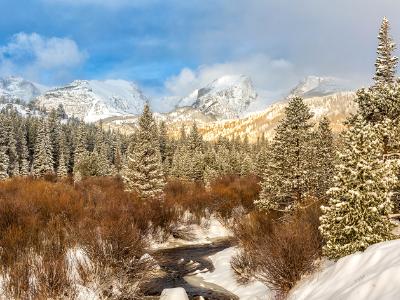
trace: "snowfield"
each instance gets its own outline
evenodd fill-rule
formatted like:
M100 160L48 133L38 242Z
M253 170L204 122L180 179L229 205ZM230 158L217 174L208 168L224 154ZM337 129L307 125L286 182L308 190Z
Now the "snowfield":
M342 300L346 299L391 300L400 299L400 240L395 240L372 245L363 252L358 252L342 258L335 263L331 262L326 262L319 272L305 278L295 286L289 295L289 300Z
M246 285L240 285L236 280L235 274L231 267L230 261L237 251L237 247L230 247L209 257L212 260L215 270L211 272L196 274L195 277L200 277L201 281L212 283L222 287L228 291L238 296L242 300L262 300L273 299L273 292L265 285L258 281L254 281ZM196 281L190 280L191 285Z

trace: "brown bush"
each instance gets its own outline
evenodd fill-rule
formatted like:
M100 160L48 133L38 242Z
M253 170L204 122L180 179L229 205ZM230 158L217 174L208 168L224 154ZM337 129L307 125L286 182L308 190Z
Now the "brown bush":
M224 219L231 218L235 208L242 207L249 212L254 209L253 202L258 196L260 190L258 177L252 176L243 177L235 176L225 176L216 180L210 184L210 188L206 189L202 184L192 182L170 181L165 189L166 193L166 203L170 206L178 206L183 210L187 210L194 214L197 220L205 216L205 212L215 213Z
M8 275L8 292L10 297L46 299L63 296L72 297L73 287L67 275L65 257L67 250L77 245L87 252L94 264L108 270L109 278L113 274L113 280L122 274L132 274L133 267L140 265L140 271L136 274L145 274L147 269L138 260L144 252L145 243L143 236L149 229L149 221L163 219L158 217L164 210L155 209L156 203L145 204L133 194L123 192L121 183L115 179L105 178L90 178L75 186L62 182L56 182L28 179L15 179L0 183L0 258L1 272ZM145 212L153 205L154 215ZM135 283L130 275L131 287ZM37 285L32 285L33 278Z
M319 203L314 203L305 208L296 211L290 215L281 216L277 215L273 216L262 215L259 213L252 213L241 222L235 229L235 234L239 241L242 252L232 260L232 266L237 273L246 279L255 277L266 283L269 287L277 292L278 297L284 297L287 293L301 277L303 275L312 271L315 266L314 261L321 256L321 252L322 240L318 229L320 212L319 209Z

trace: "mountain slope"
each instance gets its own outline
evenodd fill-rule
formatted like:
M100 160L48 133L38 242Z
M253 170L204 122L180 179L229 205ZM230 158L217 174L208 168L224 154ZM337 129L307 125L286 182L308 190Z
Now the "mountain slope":
M182 125L189 127L195 121L205 140L211 141L215 140L220 136L230 138L234 136L243 138L246 134L250 141L256 141L263 133L269 140L273 137L274 131L280 120L284 117L287 101L282 101L269 106L263 111L255 113L243 118L227 120L216 120L214 117L206 115L200 111L191 107L186 107L180 108L173 112L165 114L154 114L157 120L166 122L170 137L178 137ZM314 115L313 122L318 122L323 116L327 116L331 122L331 126L334 132L340 132L344 127L343 123L348 116L356 111L356 104L354 100L357 95L353 92L341 92L325 96L309 98L304 100ZM136 126L138 118L133 116L122 118L112 118L104 120L103 124L126 133L132 133Z
M0 99L3 99L3 102L10 102L18 100L22 100L24 102L28 102L47 91L49 88L44 86L24 79L20 77L12 76L0 78Z
M177 107L189 106L202 112L206 115L214 117L221 120L224 119L228 119L237 118L246 111L250 104L257 99L257 94L249 77L242 75L226 75L215 80L206 86L196 90L186 97L179 101Z
M347 83L343 80L338 78L332 77L320 77L311 75L307 77L300 81L298 85L292 89L287 98L298 96L305 98L316 97L323 96L339 92L350 91Z
M77 80L65 86L51 90L36 99L36 105L50 109L55 108L62 104L65 110L68 115L77 117L87 122L94 122L106 118L114 116L120 116L130 114L139 114L141 111L147 99L134 83L122 80L107 80L103 81L95 80Z

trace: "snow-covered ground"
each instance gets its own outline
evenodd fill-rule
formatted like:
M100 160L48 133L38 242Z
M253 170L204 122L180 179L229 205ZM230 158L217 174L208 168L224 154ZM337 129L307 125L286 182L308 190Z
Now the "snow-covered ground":
M238 296L242 300L262 300L273 299L273 292L266 286L260 282L254 281L248 284L244 285L239 284L236 280L235 274L231 267L230 262L232 258L236 253L236 247L230 247L209 257L211 258L215 269L213 272L209 272L197 274L193 277L198 277L197 283L200 284L210 283L215 284ZM196 284L196 280L192 278L185 278L191 285Z
M160 300L189 300L189 299L186 293L185 289L181 288L172 288L170 289L164 289L160 297Z
M288 299L295 300L343 300L347 299L390 300L400 299L400 240L395 240L372 245L363 252L358 252L348 256L344 257L336 262L325 262L319 271L314 274L307 277L297 284L290 294Z

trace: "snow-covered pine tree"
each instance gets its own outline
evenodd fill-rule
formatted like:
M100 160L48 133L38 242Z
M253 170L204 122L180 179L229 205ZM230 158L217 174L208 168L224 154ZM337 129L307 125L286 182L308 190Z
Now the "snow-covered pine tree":
M394 83L396 79L396 69L398 58L395 56L393 54L396 48L396 46L392 38L389 33L390 25L388 19L384 17L381 25L378 37L379 43L377 50L377 57L375 65L376 69L374 78L376 85Z
M114 140L113 147L113 163L117 173L118 175L122 169L123 157L121 149L121 141L119 136L118 134Z
M255 168L253 160L250 154L248 153L242 152L242 156L241 167L240 175L243 176L249 175L254 173Z
M74 138L74 149L73 162L74 162L73 166L74 180L75 182L79 181L82 177L82 175L79 170L80 168L79 164L83 158L87 156L86 143L86 136L85 131L84 124L80 124L76 130Z
M379 42L377 53L377 57L375 65L376 69L374 80L375 82L373 86L367 89L360 89L357 93L357 97L355 101L358 103L359 112L368 122L379 122L387 118L394 120L400 117L400 84L398 80L396 80L396 71L398 59L394 54L396 46L389 34L389 30L390 26L387 18L383 18L381 27L378 38Z
M125 164L122 177L127 191L136 191L141 197L146 198L158 197L162 196L165 183L162 167L158 136L158 129L149 106L147 103L139 120L139 127L137 131L137 139L136 143L132 144L128 150L126 166Z
M277 127L275 137L272 143L271 147L269 163L264 173L261 183L261 191L259 199L255 201L255 205L262 210L287 210L302 202L309 191L309 184L311 176L311 172L309 164L311 152L311 147L310 143L311 135L311 125L310 120L312 116L309 109L301 97L296 97L289 100L288 105L285 110L285 117Z
M333 134L330 128L330 124L329 120L324 116L319 123L318 127L313 135L313 149L312 160L310 160L314 185L315 185L315 189L314 194L320 199L326 198L326 192L331 186L334 173L335 150L334 147Z
M391 230L392 226L388 216L393 206L391 199L393 187L397 180L391 161L383 161L383 144L381 140L381 133L380 124L375 125L367 122L359 115L353 122L352 126L343 135L343 147L339 156L339 163L336 167L337 174L334 178L333 187L327 192L330 197L328 204L322 208L320 231L326 243L323 248L324 254L331 258L339 258L367 248L369 245L387 240L392 237Z
M8 173L10 177L15 176L19 176L19 165L18 161L17 144L16 140L15 135L14 127L10 124L7 131L8 133L8 144L7 153L9 160L9 164Z
M44 118L42 118L39 123L35 147L34 148L34 155L32 167L32 172L35 177L41 177L47 174L52 174L54 171L53 167L52 150L51 151L52 145L50 139L50 134L49 136L47 120Z
M203 140L201 135L199 134L196 122L194 122L187 140L187 147L190 154L187 156L188 160L188 165L186 166L188 169L188 175L189 179L196 181L202 181L203 179L205 165L204 163L203 144Z
M259 152L257 153L255 165L255 173L260 177L262 177L268 165L269 157L269 153L268 144L266 143L261 143Z
M54 166L55 171L58 167L59 158L60 152L60 145L61 125L59 120L58 113L56 109L52 109L49 115L48 120L48 125L49 129L50 139L52 146L52 157L54 165Z
M8 174L7 170L8 170L9 161L8 156L6 152L6 147L0 145L0 180L4 180L8 178L9 177Z
M63 151L62 148L59 154L59 159L57 171L57 177L62 179L67 177L68 176L68 172L66 160L66 156Z
M108 159L107 154L107 148L105 144L104 132L103 131L100 126L96 131L95 144L94 151L97 168L97 169L94 173L99 176L106 176L111 175L112 172L110 162Z
M24 123L18 127L17 136L17 146L19 169L19 175L24 177L29 175L29 156L27 144L26 131L26 124Z

